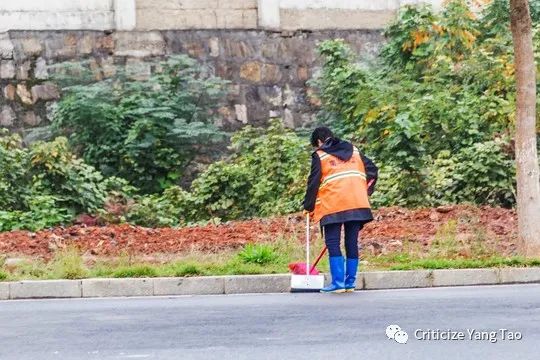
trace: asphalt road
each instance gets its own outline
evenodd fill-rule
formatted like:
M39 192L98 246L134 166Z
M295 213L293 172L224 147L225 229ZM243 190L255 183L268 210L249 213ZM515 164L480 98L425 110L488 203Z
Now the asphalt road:
M0 360L97 359L330 359L537 359L540 342L540 285L515 285L378 291L368 291L339 295L317 294L280 294L145 298L0 301ZM464 332L464 340L419 340L422 331L452 330L451 336ZM400 344L385 335L386 326L397 323L408 335L408 343ZM497 341L471 340L467 329L481 331L496 331ZM513 340L503 339L499 329L515 332Z

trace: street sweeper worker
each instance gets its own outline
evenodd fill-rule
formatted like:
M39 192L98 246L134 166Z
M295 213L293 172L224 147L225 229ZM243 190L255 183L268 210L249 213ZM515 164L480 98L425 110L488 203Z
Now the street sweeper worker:
M322 289L321 292L336 293L355 291L356 283L356 276L359 260L358 234L365 224L373 220L372 214L368 197L373 193L378 174L378 170L374 163L349 142L336 138L330 129L326 127L319 127L314 130L311 136L311 144L316 150L312 153L311 170L308 181L304 204L305 211L310 213L315 222L319 222L324 231L325 242L329 252L329 262L332 281L330 285ZM346 259L342 256L340 245L341 231L344 227Z

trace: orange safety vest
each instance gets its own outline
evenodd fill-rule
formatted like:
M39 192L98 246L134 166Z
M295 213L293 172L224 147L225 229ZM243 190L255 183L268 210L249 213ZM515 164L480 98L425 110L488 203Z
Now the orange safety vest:
M347 210L370 208L367 191L368 187L364 164L359 153L358 149L354 146L352 158L347 161L344 161L336 157L321 150L316 150L321 162L321 169L322 175L317 196L314 213L314 221L319 222L323 216Z

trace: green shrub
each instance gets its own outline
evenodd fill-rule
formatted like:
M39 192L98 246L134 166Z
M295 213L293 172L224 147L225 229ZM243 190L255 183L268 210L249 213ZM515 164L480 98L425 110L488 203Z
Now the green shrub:
M69 223L75 215L84 212L94 212L102 207L107 196L108 188L112 189L112 181L104 182L103 176L93 168L74 156L70 150L66 138L58 138L51 142L38 142L28 148L24 148L18 136L0 132L0 231L6 231L14 229L25 229L34 231L64 223Z
M0 209L24 210L25 206L21 199L25 198L30 195L31 191L30 186L30 175L27 170L29 169L29 153L22 148L22 142L20 136L15 134L9 135L7 129L0 129Z
M28 211L6 211L0 210L0 231L21 230L27 230L36 231L61 224L65 224L71 222L73 218L73 214L68 209L62 208L55 197L47 195L37 195L27 200L28 207Z
M276 120L265 130L248 127L233 136L232 145L235 155L227 161L213 164L192 183L191 194L197 219L211 218L232 219L240 217L265 216L294 212L300 209L307 175L309 168L309 153L306 141L290 130L286 129L281 122Z
M512 43L506 16L499 19L505 28L494 32L485 30L495 25L508 1L496 0L479 18L472 14L464 0L454 0L449 2L442 13L433 13L429 7L404 7L396 20L386 31L388 42L383 48L379 60L369 67L358 63L343 40L327 41L320 45L319 50L324 59L323 70L316 82L323 105L321 119L331 120L340 134L355 141L380 167L380 179L372 203L377 206L401 205L410 206L429 206L443 203L472 202L479 204L511 206L515 203L514 165L512 148L504 139L514 132L515 93ZM535 44L540 50L540 32L538 27L535 37ZM535 0L532 7L540 9L540 1Z
M508 155L509 144L499 139L475 144L470 147L462 149L457 153L452 154L448 151L441 151L432 168L430 191L435 204L468 202L478 204L502 205L508 207L515 203L516 194L514 193L515 185L515 164Z
M94 211L102 207L107 195L103 182L104 177L91 166L86 164L83 160L75 157L70 151L66 138L60 137L51 142L43 142L37 143L31 148L30 153L32 168L34 192L55 194L59 200L78 213L88 211Z
M196 61L184 56L170 58L158 65L162 70L146 81L136 81L122 75L96 83L66 87L65 94L55 113L53 123L57 133L68 135L70 143L76 148L87 162L96 167L106 176L114 175L125 179L146 192L155 192L177 183L192 160L205 149L211 154L211 145L222 139L222 134L213 126L216 110L224 94L224 81L214 77L204 75L203 70ZM199 144L206 144L203 150Z
M246 244L243 248L238 254L239 259L243 262L249 264L256 264L263 265L271 263L275 261L278 257L274 249L271 245L265 244Z
M231 158L212 164L193 181L189 193L178 187L170 187L161 195L140 196L128 215L129 221L146 226L176 226L209 221L217 221L288 213L298 211L301 207L306 177L309 170L309 153L306 148L307 141L301 138L291 130L286 129L280 121L273 121L267 129L258 129L247 127L233 136L232 141L233 154Z
M162 195L152 195L140 196L136 198L136 202L131 208L127 216L128 221L133 223L150 227L173 227L187 224L191 219L189 213L193 211L189 193L177 186L172 186L164 191Z

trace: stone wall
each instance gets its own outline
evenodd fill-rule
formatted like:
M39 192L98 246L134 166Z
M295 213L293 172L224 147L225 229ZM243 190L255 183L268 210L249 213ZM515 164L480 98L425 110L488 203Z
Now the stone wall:
M81 64L91 71L97 80L112 76L121 68L139 79L147 78L155 69L156 62L171 54L186 54L197 59L208 68L211 73L231 81L227 105L220 109L221 123L225 128L234 129L247 123L264 124L270 117L282 117L289 126L300 126L312 122L318 103L310 94L312 90L307 82L319 68L320 62L316 54L316 44L326 39L344 38L361 54L372 56L382 41L381 32L364 30L352 31L284 32L228 30L176 30L172 31L116 32L84 31L13 31L0 36L1 59L0 64L0 126L17 131L44 126L49 122L54 104L62 93L50 79L56 64L67 62Z
M86 0L82 1L64 0L0 0L0 126L16 130L38 128L48 123L55 103L61 95L61 90L50 80L54 65L65 62L81 64L89 69L97 80L112 76L121 68L143 80L154 71L156 62L169 55L186 54L198 59L213 73L231 81L227 106L220 109L221 123L227 128L236 128L247 123L261 124L271 117L282 117L289 126L305 125L312 121L318 105L317 100L310 96L312 90L307 83L321 66L315 51L318 41L334 38L345 38L362 56L374 54L382 41L381 29L393 19L399 7L405 4L430 3L437 8L443 0Z

